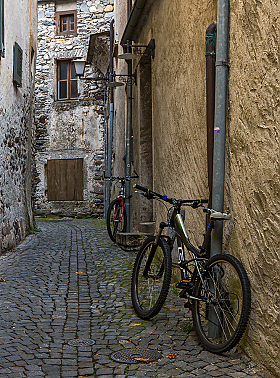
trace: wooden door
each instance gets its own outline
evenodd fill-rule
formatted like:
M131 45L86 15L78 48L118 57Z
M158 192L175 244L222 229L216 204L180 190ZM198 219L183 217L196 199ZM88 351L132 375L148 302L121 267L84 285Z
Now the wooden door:
M48 201L83 201L83 159L59 159L57 160L49 160L47 163L47 173Z

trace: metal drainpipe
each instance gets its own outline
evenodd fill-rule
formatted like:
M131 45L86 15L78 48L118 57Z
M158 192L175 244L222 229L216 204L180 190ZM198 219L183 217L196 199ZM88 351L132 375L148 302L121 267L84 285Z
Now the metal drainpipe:
M129 19L131 13L132 7L132 0L127 0L127 19Z
M132 78L128 76L127 89L127 114L126 137L126 176L131 176L131 141L132 119ZM125 205L127 217L127 232L130 232L130 181L126 181L125 188L126 196ZM132 60L127 61L128 67L128 75L132 75Z
M215 51L216 27L216 23L212 22L208 27L205 34L206 52L206 97L207 119L207 151L208 173L209 200L209 209L212 205L212 194L213 172L213 160L214 138L214 124L215 102L215 66L216 56Z
M107 147L108 133L107 134L106 116L107 111L106 110L106 86L104 86L104 124L104 129L103 133L104 143L104 175L107 176L107 163L108 155L107 151L108 151ZM104 195L104 208L103 210L104 216L106 219L106 212L108 207L107 190L108 183L105 179L103 183Z
M223 211L224 195L225 160L225 148L226 126L227 91L228 71L228 39L229 17L229 0L218 0L217 7L217 32L216 55L216 81L215 104L214 146L213 169L212 207L218 211ZM216 221L215 229L213 231L211 239L211 256L222 252L223 226L222 221Z
M112 154L113 134L114 112L114 92L113 88L110 88L110 110L109 127L107 139L108 144L107 145L107 167L106 176L112 176ZM114 74L113 59L113 55L112 57L113 52L114 40L114 20L111 20L110 25L110 74ZM105 209L104 213L106 218L108 208L110 201L110 189L111 183L109 180L105 180Z

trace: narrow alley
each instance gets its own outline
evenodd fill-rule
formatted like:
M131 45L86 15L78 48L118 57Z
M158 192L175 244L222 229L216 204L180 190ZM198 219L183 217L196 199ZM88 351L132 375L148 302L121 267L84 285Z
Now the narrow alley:
M27 377L31 378L48 377L56 378L65 377L109 377L113 378L140 377L205 377L231 377L235 378L252 377L266 377L263 373L235 350L222 356L211 354L200 347L192 329L190 315L184 307L181 299L176 299L171 290L167 301L163 309L153 321L142 321L134 314L130 299L130 279L133 261L135 256L133 252L124 252L111 242L105 230L105 222L98 220L46 220L38 220L39 232L30 236L12 252L0 257L0 303L1 307L0 318L0 377L11 378ZM135 349L137 348L160 352L161 358L153 362L123 363L113 359L115 352Z

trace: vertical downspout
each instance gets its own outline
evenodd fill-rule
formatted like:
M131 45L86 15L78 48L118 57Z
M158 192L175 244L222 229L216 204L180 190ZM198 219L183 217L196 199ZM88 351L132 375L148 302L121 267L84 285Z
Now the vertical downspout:
M209 200L208 208L212 208L212 195L213 173L213 161L214 139L214 125L215 103L215 63L216 59L215 50L216 26L216 22L212 22L208 27L205 34L206 52L206 97L207 119L207 151L208 173Z
M132 0L127 0L127 21L129 18L131 13L132 7Z
M114 112L114 91L112 86L110 89L110 110L109 127L108 134L107 139L108 137L107 156L107 169L106 176L112 176L112 156L113 134ZM113 59L114 34L114 20L111 20L110 25L110 64L109 66L110 74L114 74ZM111 183L110 180L105 180L105 216L106 218L108 208L110 201L110 187Z
M128 76L127 87L127 116L126 139L126 176L131 176L131 141L132 119L132 77ZM125 185L126 195L125 205L127 217L127 232L130 232L130 181L126 181L126 187ZM127 60L128 68L128 75L131 75L132 75L132 60ZM131 48L126 51L131 52Z
M107 89L105 84L104 87L104 93L103 97L104 109L103 117L104 117L103 125L104 125L103 129L104 147L104 175L107 176L107 171L108 151L108 126L106 121L107 111L106 107L107 93ZM104 179L103 185L104 189L104 208L103 210L104 216L106 219L106 214L108 206L107 189L108 185L108 181Z
M215 104L214 146L213 169L212 207L218 211L223 211L224 195L225 161L225 149L226 127L227 93L228 69L228 39L229 17L229 0L218 0L217 7L217 33L216 56L216 81ZM216 221L215 229L213 231L211 239L211 256L222 252L223 226L222 221Z
M126 176L131 176L131 141L132 119L132 77L128 76L127 87L127 114L126 137L126 167L125 172ZM127 227L126 231L130 233L130 181L126 181L125 186L126 199L125 200L125 205L127 217ZM127 20L129 20L132 8L132 0L127 0ZM132 75L132 60L127 60L128 68L128 75ZM126 50L131 53L131 48Z

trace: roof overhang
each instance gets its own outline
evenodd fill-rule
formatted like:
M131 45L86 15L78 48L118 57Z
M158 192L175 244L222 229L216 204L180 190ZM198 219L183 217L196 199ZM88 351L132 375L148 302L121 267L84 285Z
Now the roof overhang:
M153 3L158 0L136 0L134 3L133 8L132 10L120 43L121 45L126 44L127 40L132 41L136 41L142 29L143 25L144 25L149 14L150 9L153 4Z

